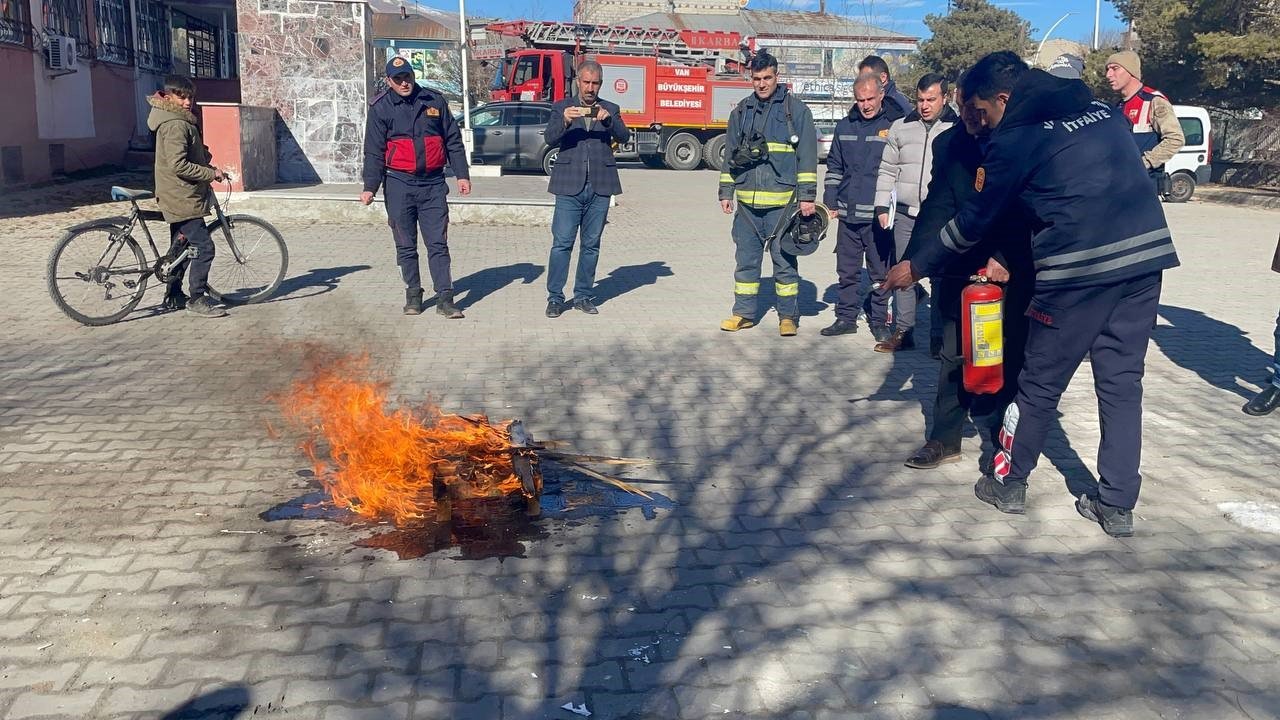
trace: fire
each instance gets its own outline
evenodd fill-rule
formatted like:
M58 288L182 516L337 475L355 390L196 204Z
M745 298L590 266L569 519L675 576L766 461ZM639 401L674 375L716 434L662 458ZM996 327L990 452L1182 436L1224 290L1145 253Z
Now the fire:
M525 491L513 465L511 422L493 426L484 415L468 417L446 413L430 403L414 409L388 407L386 383L373 380L367 356L334 360L295 382L279 402L287 419L308 435L303 447L334 504L370 520L389 520L399 526L449 512L451 499L515 496Z

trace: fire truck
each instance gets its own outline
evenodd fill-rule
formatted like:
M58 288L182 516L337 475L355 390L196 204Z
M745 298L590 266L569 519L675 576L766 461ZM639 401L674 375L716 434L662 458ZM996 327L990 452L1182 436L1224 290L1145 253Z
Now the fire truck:
M717 171L724 167L725 133L730 112L742 98L753 92L744 65L753 50L754 41L735 32L679 30L585 25L572 23L515 21L488 25L488 32L524 40L525 48L507 50L499 63L491 93L491 99L553 102L575 94L574 69L581 60L595 60L604 68L604 81L600 96L619 105L623 119L633 131L633 148L621 148L620 156L632 153L649 166L691 171L705 163Z

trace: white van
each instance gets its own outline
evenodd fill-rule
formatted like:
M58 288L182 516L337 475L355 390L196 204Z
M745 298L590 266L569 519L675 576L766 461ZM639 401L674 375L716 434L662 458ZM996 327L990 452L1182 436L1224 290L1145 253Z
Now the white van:
M1185 137L1185 143L1175 156L1165 164L1165 171L1169 176L1169 192L1164 198L1171 202L1186 202L1191 198L1197 185L1209 181L1212 156L1211 141L1211 121L1205 108L1192 106L1174 105L1175 114L1178 118Z

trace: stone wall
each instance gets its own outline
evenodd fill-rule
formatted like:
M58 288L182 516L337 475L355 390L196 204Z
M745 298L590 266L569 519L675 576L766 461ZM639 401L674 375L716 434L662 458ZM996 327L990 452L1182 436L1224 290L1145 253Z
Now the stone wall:
M370 13L364 0L237 0L241 100L244 104L275 108L278 114L276 122L277 172L280 183L332 183L359 181L365 116L373 85Z

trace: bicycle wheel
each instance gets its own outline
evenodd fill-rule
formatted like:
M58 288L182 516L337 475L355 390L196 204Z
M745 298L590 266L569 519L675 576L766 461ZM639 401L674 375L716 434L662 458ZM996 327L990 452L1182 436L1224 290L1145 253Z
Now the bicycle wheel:
M47 262L47 284L52 299L57 307L71 318L85 325L98 326L114 323L124 318L137 306L145 292L149 271L143 251L132 237L123 234L124 228L108 222L68 230L57 242Z
M208 229L214 241L216 250L208 281L209 294L218 300L235 304L250 304L263 301L278 289L287 270L288 252L284 240L278 231L265 220L247 215L228 215L226 219L243 262L237 260L218 221L209 222Z

